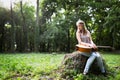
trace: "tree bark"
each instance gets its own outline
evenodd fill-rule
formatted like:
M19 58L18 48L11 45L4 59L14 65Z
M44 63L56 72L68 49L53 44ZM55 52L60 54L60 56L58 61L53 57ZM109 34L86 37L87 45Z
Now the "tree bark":
M36 14L36 25L34 30L35 34L34 41L34 51L37 52L39 51L39 0L37 0L36 5L37 3Z
M0 36L1 34L0 39L0 52L3 52L4 50L4 46L3 48L4 42L4 30L5 32L4 27L4 22L1 22L0 27L1 25L0 32Z
M68 38L67 49L68 54L70 51L70 30L68 28Z
M66 54L64 57L63 62L62 60L62 65L59 67L58 72L59 70L62 78L67 78L67 76L73 77L73 76L78 74L83 73L84 69L85 66L87 61L88 57L83 55L83 54L80 53L82 52L76 51L71 54ZM90 68L89 73L92 73L97 75L102 73L101 72L99 66L97 64L97 60L95 59ZM105 69L107 69L108 66L105 64L105 61L103 61Z
M23 39L22 41L23 45L22 44L23 51L27 51L28 47L28 35L27 37L28 31L27 29L25 17L23 11L23 7L22 0L20 2L21 13L23 21L22 23L23 27L23 37L22 35Z
M10 3L11 7L10 5L11 11L11 52L14 52L14 47L15 43L14 45L15 39L15 34L14 23L14 19L12 6L12 2Z

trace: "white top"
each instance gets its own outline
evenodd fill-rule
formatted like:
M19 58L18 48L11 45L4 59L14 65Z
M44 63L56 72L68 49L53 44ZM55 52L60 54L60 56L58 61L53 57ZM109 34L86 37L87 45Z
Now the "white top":
M92 43L90 41L90 36L86 34L87 35L83 35L82 33L80 33L80 37L82 42L88 43Z

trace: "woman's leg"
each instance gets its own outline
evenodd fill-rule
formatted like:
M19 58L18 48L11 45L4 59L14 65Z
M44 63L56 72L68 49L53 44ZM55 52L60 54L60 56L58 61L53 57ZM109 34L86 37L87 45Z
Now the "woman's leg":
M103 63L102 58L98 52L96 52L97 57L96 57L98 65L99 66L102 73L105 73L105 69Z
M93 52L92 52L86 63L83 74L86 75L88 72L91 65L95 59L96 58L96 54Z

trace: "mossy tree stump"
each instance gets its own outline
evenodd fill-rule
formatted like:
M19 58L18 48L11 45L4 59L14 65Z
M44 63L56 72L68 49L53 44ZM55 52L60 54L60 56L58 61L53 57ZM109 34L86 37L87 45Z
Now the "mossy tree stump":
M77 74L83 73L84 68L86 64L88 58L89 57L85 56L78 51L75 51L77 52L73 52L72 54L67 54L63 57L65 58L63 59L61 68L60 69L62 70L60 70L62 74L61 73L61 77L66 78L66 76L72 77ZM95 74L99 75L97 74L101 74L101 72L99 66L97 64L96 58L95 60L90 68L89 73ZM105 63L104 59L103 62L106 69L107 66L105 64Z
M47 80L74 80L74 76L77 76L77 74L83 73L84 68L86 64L88 57L85 56L78 51L71 53L65 55L63 60L61 66L60 66L56 69L52 71L49 75L44 75L44 76L40 78L40 80L44 80L42 79ZM101 72L99 66L98 67L97 62L95 59L89 71L89 73L96 74L96 75L101 74ZM104 59L103 61L105 69L109 68L106 66Z

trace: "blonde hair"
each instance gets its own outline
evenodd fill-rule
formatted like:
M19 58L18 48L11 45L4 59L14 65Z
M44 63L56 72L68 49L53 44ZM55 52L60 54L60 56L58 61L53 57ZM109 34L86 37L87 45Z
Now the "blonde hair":
M87 34L87 30L88 31L86 27L85 22L82 20L80 19L76 22L77 30L78 28L79 23L83 23L84 27L83 25L83 33L84 35ZM79 32L80 32L80 31L79 30Z

